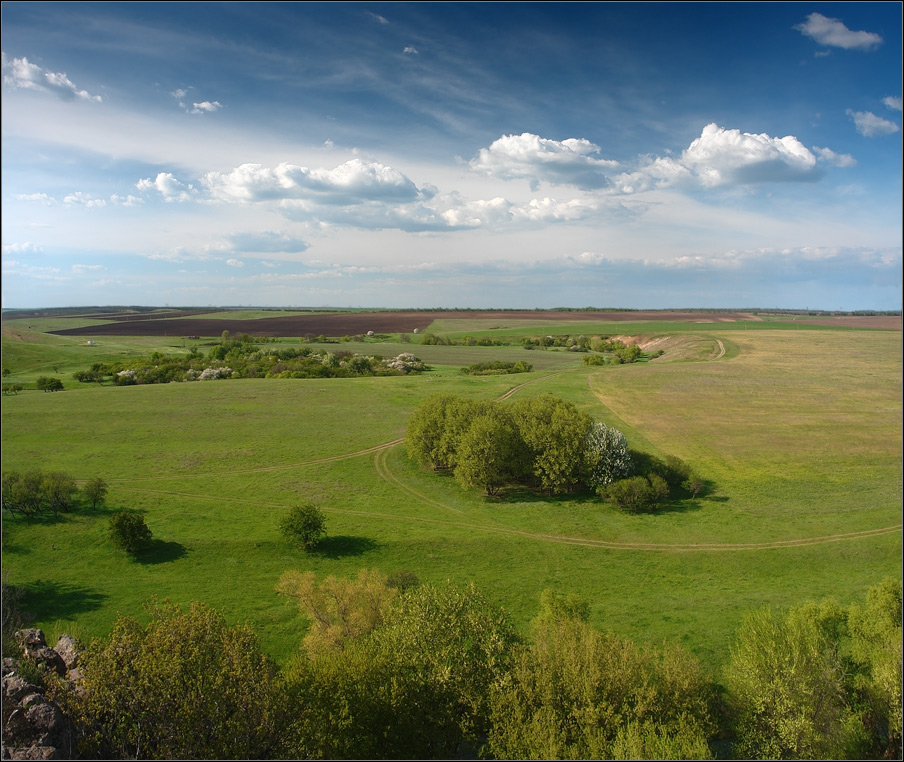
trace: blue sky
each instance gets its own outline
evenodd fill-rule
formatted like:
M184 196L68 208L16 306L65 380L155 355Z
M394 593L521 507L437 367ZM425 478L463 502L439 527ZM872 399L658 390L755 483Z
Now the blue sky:
M380 307L760 307L898 310L902 303L902 7L900 3L2 3L2 299L4 308L119 304Z

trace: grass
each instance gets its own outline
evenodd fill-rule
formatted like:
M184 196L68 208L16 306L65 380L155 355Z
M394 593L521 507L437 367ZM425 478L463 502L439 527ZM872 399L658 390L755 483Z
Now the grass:
M73 386L61 394L26 392L3 400L3 469L64 469L80 479L102 476L110 485L107 508L66 515L54 522L3 517L3 565L11 583L28 586L26 605L38 625L58 633L70 626L89 636L107 633L118 613L142 616L141 604L154 594L185 603L198 598L222 610L230 620L253 622L266 650L282 661L297 649L305 624L290 602L273 593L277 579L287 568L311 569L320 574L352 575L363 566L414 572L421 580L475 582L525 630L544 587L578 593L590 601L593 624L639 641L683 643L716 670L745 611L763 605L791 605L832 595L848 605L885 576L901 576L901 531L842 537L901 525L901 334L889 332L732 330L718 324L676 340L659 361L629 366L585 368L579 354L500 348L397 345L383 355L410 350L440 369L421 377L314 380L247 380L127 387ZM552 392L624 432L633 448L684 458L713 483L710 494L651 516L628 516L585 496L549 498L513 489L495 500L461 490L451 477L419 469L393 441L403 436L408 417L420 401L439 391L493 400L514 389L514 397ZM292 504L311 499L327 513L329 541L313 556L293 551L279 536L278 521ZM109 512L119 506L142 510L157 540L149 552L135 560L115 550L105 535ZM554 361L529 375L465 377L453 368L487 359L515 359L517 353ZM705 362L720 342L727 350L722 360ZM358 351L352 343L329 346ZM13 339L4 338L4 359Z

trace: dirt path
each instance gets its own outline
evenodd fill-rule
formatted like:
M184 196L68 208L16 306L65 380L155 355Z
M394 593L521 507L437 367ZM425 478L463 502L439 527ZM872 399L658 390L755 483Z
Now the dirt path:
M715 339L719 347L719 352L715 357L711 359L715 360L719 360L724 356L726 352L725 347L723 343L720 339Z

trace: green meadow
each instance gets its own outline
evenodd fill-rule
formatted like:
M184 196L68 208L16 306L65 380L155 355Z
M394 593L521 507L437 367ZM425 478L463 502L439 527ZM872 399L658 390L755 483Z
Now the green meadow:
M531 336L556 333L642 336L666 352L656 360L621 366L585 367L579 353L506 347L421 346L394 341L329 346L361 353L414 352L433 368L421 376L309 380L253 379L123 387L75 383L72 372L125 355L188 351L181 340L100 338L92 348L75 337L48 336L49 323L4 323L3 364L12 382L29 383L39 375L59 375L67 386L61 394L27 390L2 399L2 469L64 470L78 479L102 477L110 486L106 507L37 520L3 515L3 570L10 584L27 586L25 608L50 637L67 630L83 637L106 634L118 614L142 616L142 603L154 595L180 602L200 600L219 608L230 621L253 623L267 652L283 661L297 649L306 625L293 604L273 592L281 573L292 568L350 577L363 567L410 571L423 581L474 582L525 631L544 588L576 593L590 602L592 624L641 642L684 644L714 670L727 659L729 643L745 612L761 606L788 606L832 596L847 606L886 576L901 577L902 439L902 345L900 332L835 330L778 323L482 325L440 320L428 330L439 335ZM514 488L495 499L462 490L451 476L424 471L408 458L401 443L409 416L423 399L441 392L491 400L551 393L569 400L596 419L621 429L634 449L683 458L710 483L704 496L670 505L656 515L625 515L588 494L551 498ZM279 536L278 521L293 504L313 500L327 515L328 538L314 555L292 550ZM116 551L106 535L110 512L119 508L142 510L155 537L152 550L137 560ZM469 377L456 372L463 365L495 359L529 361L535 369L527 375Z

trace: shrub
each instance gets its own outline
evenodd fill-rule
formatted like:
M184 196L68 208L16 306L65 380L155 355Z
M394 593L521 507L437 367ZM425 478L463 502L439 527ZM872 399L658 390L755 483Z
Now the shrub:
M314 549L326 533L325 526L325 516L316 506L310 503L293 506L287 515L280 521L280 530L284 537L292 544L306 551L310 551Z
M109 526L111 538L116 546L128 553L136 553L145 548L152 538L152 533L141 514L129 511L119 511L111 517Z
M598 493L602 498L611 502L621 509L632 513L653 511L668 495L668 486L663 478L652 473L650 477L636 476L616 481L599 488Z

